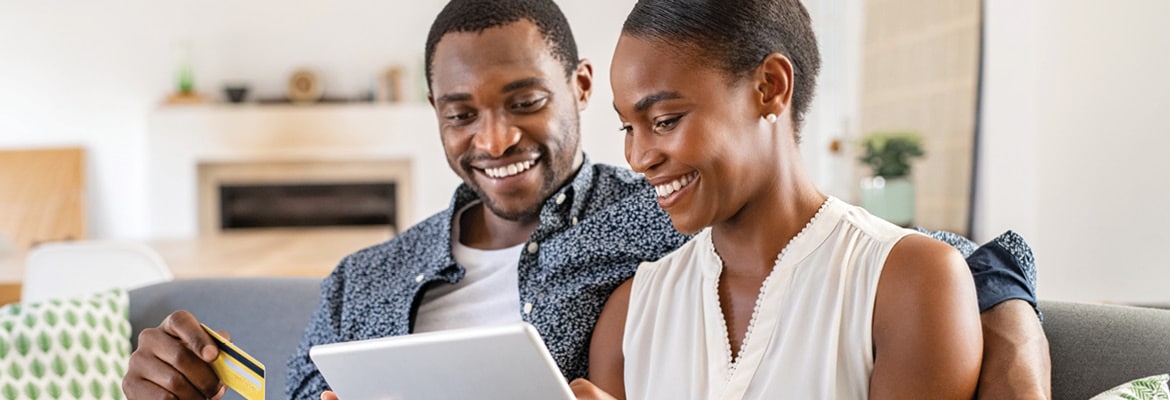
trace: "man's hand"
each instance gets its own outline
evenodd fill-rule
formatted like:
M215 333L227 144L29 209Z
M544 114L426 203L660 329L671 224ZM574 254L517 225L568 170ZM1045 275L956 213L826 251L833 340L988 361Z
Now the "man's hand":
M203 329L195 317L187 311L176 311L167 317L158 327L143 330L138 338L138 347L130 357L128 370L123 380L122 387L127 399L152 399L159 398L202 399L223 397L226 388L208 364L218 357L218 350L212 338ZM223 336L230 339L226 332L218 332Z
M579 378L570 382L570 387L578 400L615 400L617 399L596 386L591 382L583 378Z

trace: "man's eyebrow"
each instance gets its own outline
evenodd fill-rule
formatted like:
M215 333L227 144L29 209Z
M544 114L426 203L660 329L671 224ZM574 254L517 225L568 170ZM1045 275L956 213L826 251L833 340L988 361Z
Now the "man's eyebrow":
M662 91L644 97L635 103L634 107L635 111L639 113L643 112L655 104L663 101L683 98L683 96L677 92L667 91Z
M501 93L506 93L521 89L527 88L535 86L540 86L545 84L545 80L541 78L536 77L532 77L511 82L507 84L501 89Z
M443 104L447 103L454 102L466 101L471 100L472 96L468 93L452 93L443 95L436 99L436 104Z

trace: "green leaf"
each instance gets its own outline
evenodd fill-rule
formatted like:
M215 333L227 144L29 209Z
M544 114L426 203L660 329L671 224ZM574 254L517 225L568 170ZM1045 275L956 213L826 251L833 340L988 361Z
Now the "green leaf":
M92 311L93 310L87 310L85 315L85 319L87 324L90 328L96 328L97 326L97 320L95 316Z
M99 374L104 376L108 371L108 367L104 360L100 357L94 359L93 365L95 369Z
M90 334L86 331L82 331L79 337L79 342L82 348L86 350L91 350L93 343Z
M1 325L2 325L6 332L10 333L12 332L14 327L15 327L15 322L12 320L5 320Z
M59 343L64 350L68 350L72 347L74 338L70 332L66 330L61 332L58 336Z
M39 358L34 358L30 365L30 371L33 376L39 380L45 376L46 372L46 368L43 362Z
M59 399L63 393L61 387L54 381L50 381L48 384L47 391L48 395L53 399Z
M69 391L73 398L81 398L84 393L84 388L80 381L75 379L71 379L69 385Z
M95 399L99 399L104 397L105 389L101 382L99 378L95 378L95 379L91 381L90 388L90 392Z
M23 369L20 362L13 362L9 365L9 369L8 373L10 377L14 380L19 381L23 375Z
M56 313L52 310L46 310L44 313L44 320L49 327L55 327L59 320L59 318Z
M76 372L80 375L84 375L88 372L89 366L88 362L85 359L80 353L74 359L74 368Z
M51 366L54 373L57 377L65 377L67 372L67 364L61 355L56 355L53 360Z
M0 340L0 359L5 359L7 356L11 348L7 340Z
M98 342L99 348L101 352L106 354L110 353L110 344L108 338L104 335L100 335L98 338Z
M114 365L114 371L116 376L125 376L126 374L125 367L122 362L115 362Z
M38 400L41 394L41 389L36 385L32 382L28 382L25 387L25 394L29 400Z
M21 313L22 309L21 304L14 304L8 306L8 314L12 316L17 316Z
M113 324L112 320L109 315L105 315L102 319L102 324L105 329L106 332L112 332L114 331Z
M123 395L120 383L118 382L111 382L110 387L110 392L112 393L112 397L116 400L123 400Z
M65 320L69 326L76 326L78 323L78 317L75 310L71 309L67 309L65 313Z
M27 313L23 319L24 325L29 328L35 327L37 323L37 317L35 313Z
M47 353L51 349L53 342L52 338L48 332L42 331L37 337L37 341L38 347L42 352Z
M19 394L18 390L15 386L10 383L6 383L2 389L4 397L8 400L14 400L18 399Z
M20 333L17 338L16 343L16 349L18 353L22 356L26 356L30 351L32 346L31 341L28 336L24 333Z

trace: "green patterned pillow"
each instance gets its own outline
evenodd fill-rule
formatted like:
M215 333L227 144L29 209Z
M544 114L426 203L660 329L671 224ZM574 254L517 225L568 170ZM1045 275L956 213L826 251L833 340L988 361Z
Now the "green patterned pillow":
M0 307L0 399L122 399L121 380L128 363L130 325L128 319L128 296L125 290L117 289L77 299L44 301L40 303L18 304Z
M1168 388L1167 383L1170 379L1170 374L1163 374L1134 380L1118 386L1092 398L1091 400L1170 400L1170 388Z

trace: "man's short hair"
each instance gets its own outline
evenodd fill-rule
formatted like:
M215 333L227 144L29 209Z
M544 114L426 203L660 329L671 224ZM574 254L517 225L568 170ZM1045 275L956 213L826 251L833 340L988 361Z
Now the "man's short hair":
M546 42L553 56L564 65L566 79L572 76L579 62L576 44L567 20L558 6L551 0L451 0L433 21L426 43L425 56L425 65L428 89L432 82L433 58L436 46L444 35L454 32L481 32L487 29L504 26L523 19L533 22Z

